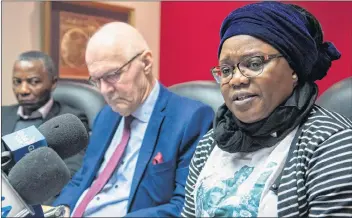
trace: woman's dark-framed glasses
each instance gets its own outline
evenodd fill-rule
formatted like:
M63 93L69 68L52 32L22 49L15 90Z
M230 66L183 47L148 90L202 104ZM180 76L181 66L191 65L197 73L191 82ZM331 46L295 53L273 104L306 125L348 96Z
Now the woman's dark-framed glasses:
M112 72L106 73L102 76L98 78L89 77L89 83L95 86L96 87L100 88L101 83L101 79L111 84L115 83L119 80L124 68L128 65L139 56L144 52L140 52L129 60L129 61L124 64L119 68L116 70Z
M210 70L213 76L217 83L221 84L222 83L227 83L231 80L234 73L236 67L237 67L240 73L244 76L248 78L256 77L256 76L260 75L263 71L265 64L269 62L273 59L275 58L284 57L280 54L275 54L271 55L258 55L249 57L244 59L235 65L222 64L222 65L214 67Z

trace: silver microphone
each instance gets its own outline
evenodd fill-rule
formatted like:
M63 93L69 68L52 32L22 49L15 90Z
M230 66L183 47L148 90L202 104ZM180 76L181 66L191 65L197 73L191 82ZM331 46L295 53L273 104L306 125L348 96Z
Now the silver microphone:
M1 200L2 218L11 217L25 217L28 215L33 215L35 214L32 208L24 202L24 201L11 185L6 175L3 171L1 171L2 181L1 186L2 192L1 196Z
M44 215L45 218L59 218L64 217L65 213L65 207L61 205L61 206L54 207L45 212Z

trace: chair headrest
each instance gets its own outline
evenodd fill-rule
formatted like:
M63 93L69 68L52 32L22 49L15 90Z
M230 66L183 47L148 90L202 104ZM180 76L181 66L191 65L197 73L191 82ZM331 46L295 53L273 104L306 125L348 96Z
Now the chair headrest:
M53 98L63 104L65 104L82 111L86 114L88 118L89 126L91 128L96 115L102 109L105 104L105 100L97 89L90 85L79 82L63 80L59 80L56 88L53 93Z
M336 112L347 117L352 120L352 77L350 77L336 83L328 89L317 99L316 104L329 110L332 111Z
M219 85L216 83L212 81L191 81L173 85L169 87L168 86L169 90L178 95L190 98L194 100L197 100L212 107L214 111L218 111L217 110L224 102L223 96L222 96Z

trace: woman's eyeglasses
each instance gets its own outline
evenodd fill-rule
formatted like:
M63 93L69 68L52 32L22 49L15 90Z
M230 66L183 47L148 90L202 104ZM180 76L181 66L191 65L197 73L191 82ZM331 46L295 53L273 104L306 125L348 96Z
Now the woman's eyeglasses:
M264 66L267 63L271 60L275 58L284 57L280 54L275 54L271 55L261 55L249 57L241 61L235 65L229 65L225 64L211 68L211 72L215 79L217 83L221 84L222 83L228 83L232 78L236 67L237 67L240 73L244 76L248 78L250 78L255 77L259 75L263 72Z
M144 52L140 52L142 53L139 53L133 57L127 62L115 71L111 72L105 74L99 78L97 78L89 77L89 83L90 83L95 86L95 87L100 88L102 79L106 82L112 84L116 83L119 80L122 73L123 69L124 68L139 56Z

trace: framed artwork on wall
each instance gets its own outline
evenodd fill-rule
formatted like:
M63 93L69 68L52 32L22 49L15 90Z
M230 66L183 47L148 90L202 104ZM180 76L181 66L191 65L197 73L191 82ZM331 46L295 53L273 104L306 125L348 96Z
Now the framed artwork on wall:
M43 50L52 57L58 70L60 78L73 79L88 79L89 75L85 62L85 52L88 39L104 24L114 21L119 21L128 23L134 26L134 9L122 6L98 2L62 1L46 1L41 3L43 4L44 19L43 38Z

